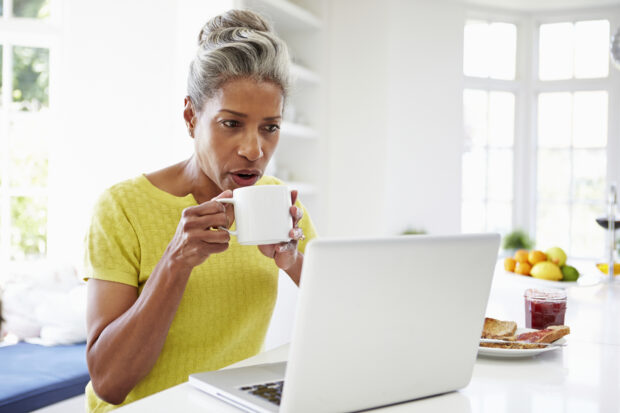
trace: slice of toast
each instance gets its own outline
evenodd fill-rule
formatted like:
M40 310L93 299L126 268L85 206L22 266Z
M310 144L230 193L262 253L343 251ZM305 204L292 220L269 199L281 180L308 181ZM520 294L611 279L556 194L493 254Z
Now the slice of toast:
M483 338L496 339L510 340L514 340L514 335L517 328L516 322L512 321L502 321L492 318L486 317L484 323L484 325L481 337Z
M562 325L560 326L550 326L545 329L540 330L536 331L519 334L516 338L517 341L533 343L550 343L555 341L561 338L566 335L570 334L570 327Z

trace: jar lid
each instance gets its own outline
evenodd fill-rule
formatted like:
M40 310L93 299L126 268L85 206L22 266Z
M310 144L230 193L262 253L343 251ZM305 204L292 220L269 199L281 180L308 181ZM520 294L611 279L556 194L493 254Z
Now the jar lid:
M567 299L567 295L565 289L527 289L524 293L524 297L535 300L546 301L564 301Z

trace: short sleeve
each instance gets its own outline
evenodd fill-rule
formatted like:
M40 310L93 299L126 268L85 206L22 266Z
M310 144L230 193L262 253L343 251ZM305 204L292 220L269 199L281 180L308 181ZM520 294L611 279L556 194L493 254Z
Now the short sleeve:
M306 246L309 241L317 236L316 229L306 209L302 203L298 199L295 205L300 208L301 208L303 212L303 216L297 225L303 230L303 232L305 239L298 243L298 249L304 254Z
M137 287L139 282L140 248L138 237L125 210L109 188L101 196L97 202L94 209L90 227L86 237L85 246L85 281L91 278L117 282Z

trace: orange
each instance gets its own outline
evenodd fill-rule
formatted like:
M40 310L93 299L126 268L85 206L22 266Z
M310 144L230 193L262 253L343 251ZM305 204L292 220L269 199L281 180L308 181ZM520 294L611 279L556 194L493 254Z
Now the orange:
M504 266L505 270L512 272L514 272L516 265L516 261L512 258L509 257L504 260Z
M538 264L536 263L547 261L547 255L543 252L538 250L534 250L529 253L528 258L529 263L533 265Z
M518 262L528 262L528 258L529 252L526 250L522 249L515 252L514 259Z
M528 262L517 262L515 271L516 273L529 276L531 271L532 267Z

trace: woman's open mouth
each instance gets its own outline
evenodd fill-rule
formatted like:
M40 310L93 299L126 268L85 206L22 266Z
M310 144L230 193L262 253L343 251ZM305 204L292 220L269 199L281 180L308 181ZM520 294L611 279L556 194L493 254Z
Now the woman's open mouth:
M231 173L233 181L240 186L249 186L255 184L258 180L260 176L259 171L242 170L244 171L236 171Z

